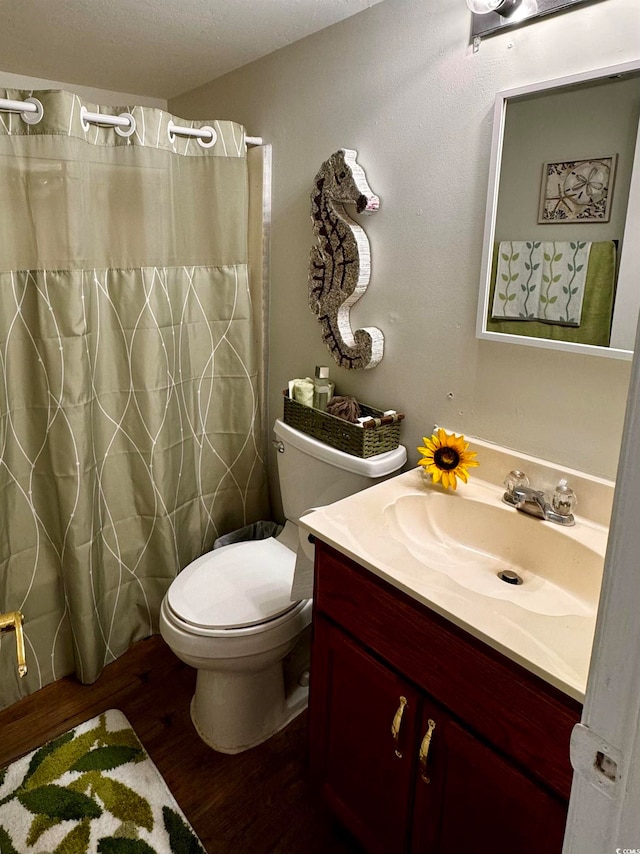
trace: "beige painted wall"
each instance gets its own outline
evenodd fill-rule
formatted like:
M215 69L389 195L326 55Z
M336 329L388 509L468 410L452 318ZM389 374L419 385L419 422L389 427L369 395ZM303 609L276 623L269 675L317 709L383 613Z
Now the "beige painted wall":
M32 89L62 89L76 93L85 100L105 106L129 106L138 105L167 110L167 101L165 100L127 93L123 93L49 80L41 78L20 75L0 70L0 88L14 88L27 90Z
M419 458L415 448L436 423L603 476L615 476L630 364L602 358L476 340L474 336L494 98L496 91L637 58L640 11L636 0L607 0L485 40L475 55L468 44L470 17L463 0L387 0L379 5L170 102L170 110L186 117L233 118L274 146L269 405L272 420L282 413L281 392L288 378L309 374L316 364L329 364L338 390L370 403L407 412L402 434L412 464ZM358 325L378 325L386 335L386 355L377 369L352 373L336 367L321 341L319 325L307 306L307 260L312 238L308 201L313 178L321 162L340 146L356 148L373 190L381 196L381 211L363 221L372 246L372 285L351 314Z

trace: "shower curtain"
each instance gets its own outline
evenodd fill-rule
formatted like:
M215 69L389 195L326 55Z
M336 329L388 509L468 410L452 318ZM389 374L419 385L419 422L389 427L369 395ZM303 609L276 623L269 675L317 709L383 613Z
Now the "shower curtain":
M247 254L248 186L244 129L231 122L214 122L218 142L206 149L195 139L169 138L169 113L149 108L102 108L85 103L89 112L132 113L137 132L127 139L108 127L84 124L80 112L83 102L72 93L4 90L0 96L20 100L35 93L45 108L42 122L28 126L18 114L0 113L0 611L23 611L28 675L17 679L14 635L0 634L0 708L70 672L89 683L134 641L156 632L159 603L178 570L208 549L219 534L266 516L267 506L260 409L261 354L260 305L252 297Z

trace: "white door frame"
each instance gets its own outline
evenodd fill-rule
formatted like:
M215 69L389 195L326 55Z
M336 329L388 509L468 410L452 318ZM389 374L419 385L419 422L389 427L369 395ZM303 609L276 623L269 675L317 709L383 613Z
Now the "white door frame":
M600 602L582 721L574 730L571 743L571 757L574 773L563 854L620 854L631 851L640 853L640 322L636 337L629 390Z

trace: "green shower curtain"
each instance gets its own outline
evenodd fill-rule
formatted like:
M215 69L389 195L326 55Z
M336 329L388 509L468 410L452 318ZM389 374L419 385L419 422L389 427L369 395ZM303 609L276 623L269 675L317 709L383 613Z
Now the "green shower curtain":
M22 681L16 675L14 635L0 634L0 708L70 672L89 683L134 641L156 632L159 604L176 572L211 546L217 535L260 518L267 512L259 398L261 366L247 258L248 180L243 128L231 122L214 122L217 144L205 149L195 139L169 138L169 113L148 108L102 108L85 103L89 112L132 113L137 132L127 139L110 128L83 124L80 98L65 91L34 92L45 108L42 122L29 126L16 114L0 113L0 611L23 611L28 673ZM0 97L21 100L33 93L3 90Z

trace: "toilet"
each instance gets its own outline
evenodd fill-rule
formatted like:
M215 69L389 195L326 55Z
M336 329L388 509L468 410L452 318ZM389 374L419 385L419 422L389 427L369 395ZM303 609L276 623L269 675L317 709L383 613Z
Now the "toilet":
M309 572L314 549L296 523L311 508L329 504L374 484L400 469L406 460L406 450L402 445L394 450L365 459L346 454L277 420L274 427L279 479L286 522L284 529L276 537L227 545L199 557L180 572L163 599L160 614L160 634L179 659L198 670L195 693L191 703L191 717L198 734L212 749L232 755L261 743L288 723L307 706L309 645L312 601L309 597L292 600L292 586L297 563Z

